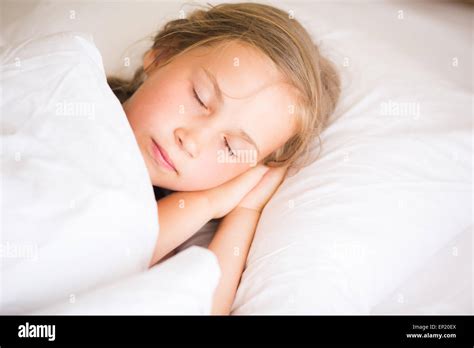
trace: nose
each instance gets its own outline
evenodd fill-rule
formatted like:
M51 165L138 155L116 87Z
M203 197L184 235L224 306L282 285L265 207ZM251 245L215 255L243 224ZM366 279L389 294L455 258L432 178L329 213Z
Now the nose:
M196 158L198 156L199 152L198 146L194 135L192 134L188 130L181 128L177 128L174 133L175 133L175 140L179 148L188 153L192 158Z

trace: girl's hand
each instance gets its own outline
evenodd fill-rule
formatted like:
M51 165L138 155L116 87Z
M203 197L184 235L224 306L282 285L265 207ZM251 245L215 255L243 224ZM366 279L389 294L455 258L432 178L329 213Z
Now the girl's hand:
M242 200L237 207L245 208L255 210L260 213L264 207L276 191L283 181L287 172L288 167L281 167L277 168L272 168L268 170L260 181Z
M213 219L220 218L226 215L236 207L242 200L260 181L269 168L263 165L257 165L257 166L249 170L235 178L219 186L205 191L207 197L212 211Z

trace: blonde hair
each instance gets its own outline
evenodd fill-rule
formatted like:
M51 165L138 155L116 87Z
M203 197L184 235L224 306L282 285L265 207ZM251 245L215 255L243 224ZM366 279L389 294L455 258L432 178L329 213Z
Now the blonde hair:
M297 159L302 159L303 155L307 157L298 163L300 168L308 164L311 142L317 136L321 146L320 135L327 124L328 119L334 110L340 94L340 78L333 64L321 54L308 33L299 22L282 10L268 5L253 3L238 3L232 4L208 5L207 9L196 9L185 18L170 21L155 35L152 47L157 53L155 60L160 65L166 65L175 57L197 47L219 43L228 40L239 40L256 48L272 60L290 83L298 92L298 102L294 107L294 113L297 118L297 131L284 145L267 156L262 162L271 167L294 166ZM144 69L140 68L135 73L134 77L129 81L113 77L108 77L108 83L122 104L134 93L143 82L145 75Z

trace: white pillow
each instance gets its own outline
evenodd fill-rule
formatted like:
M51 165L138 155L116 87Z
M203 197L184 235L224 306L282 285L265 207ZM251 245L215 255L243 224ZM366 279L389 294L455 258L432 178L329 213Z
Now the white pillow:
M169 20L176 19L180 16L180 9L188 10L183 3L173 1L147 2L94 2L34 0L1 3L5 13L0 24L0 45L14 41L29 39L64 31L76 31L89 33L93 36L95 44L101 53L104 63L104 68L107 73L131 77L139 65L143 64L142 55L152 44L152 36L159 26Z
M70 32L65 32L5 47L0 57L1 65L0 83L3 90L1 103L2 231L1 297L0 310L2 314L26 313L53 302L147 269L158 235L158 216L151 183L142 157L131 128L121 105L108 86L100 55L88 35Z
M418 12L404 3L405 22L398 18L400 9L395 5L376 8L377 15L367 22L367 10L346 6L321 6L317 5L318 11L308 11L308 7L291 5L298 17L310 25L323 43L323 51L335 61L343 76L343 92L340 103L330 126L322 135L323 148L320 158L313 164L285 182L265 209L259 223L233 307L233 314L365 314L374 312L441 312L470 312L469 301L456 301L455 297L468 287L473 278L463 271L447 280L445 271L457 271L457 266L438 270L436 279L418 278L424 283L416 287L419 300L425 292L440 294L430 297L434 300L444 299L447 303L418 303L413 300L413 293L397 291L398 287L416 281L412 276L425 267L440 249L448 245L452 263L458 264L467 257L457 259L450 242L464 232L472 232L472 91L450 81L457 68L469 71L470 58L469 21L458 36L445 18L453 13L444 8L439 10L440 20ZM436 72L422 66L433 46L439 49L440 42L447 42L452 51L445 53L445 60ZM415 56L404 36L425 48L420 56ZM432 287L432 283L447 284L440 289L451 292L444 297ZM473 252L458 247L456 252ZM456 67L454 57L463 63ZM383 302L387 310L377 305Z

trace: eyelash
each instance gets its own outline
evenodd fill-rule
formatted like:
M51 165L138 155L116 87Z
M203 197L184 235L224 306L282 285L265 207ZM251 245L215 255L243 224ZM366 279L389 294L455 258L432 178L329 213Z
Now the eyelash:
M235 154L232 150L228 143L227 139L224 137L225 146L227 147L228 151L231 156L235 156Z
M207 109L207 106L202 102L197 93L194 87L193 88L193 93L195 98L201 106Z

